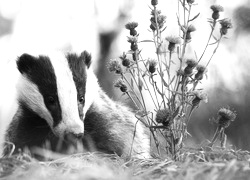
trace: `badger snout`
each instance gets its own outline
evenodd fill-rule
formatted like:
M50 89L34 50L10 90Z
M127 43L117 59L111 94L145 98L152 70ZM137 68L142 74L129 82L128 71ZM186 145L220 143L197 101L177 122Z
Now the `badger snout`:
M78 120L79 121L72 123L74 122L67 122L69 123L62 122L55 127L55 134L60 137L64 137L66 135L70 135L71 137L80 138L83 136L84 132L84 126L82 121Z

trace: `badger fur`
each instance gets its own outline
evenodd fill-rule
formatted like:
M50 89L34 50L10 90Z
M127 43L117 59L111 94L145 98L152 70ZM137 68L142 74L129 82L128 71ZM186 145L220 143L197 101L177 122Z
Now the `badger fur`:
M79 118L83 120L84 128L84 134L80 141L82 144L84 149L88 151L98 151L106 153L114 153L120 156L126 156L131 155L135 157L146 158L150 157L149 138L141 122L137 120L134 113L125 106L110 99L101 88L98 83L97 79L90 66L91 62L91 55L85 51L80 54L69 53L65 56L75 84L75 89L77 93L77 100L74 99L78 106L78 110L77 114ZM48 121L44 121L41 117L38 121L33 121L26 116L26 118L20 118L20 114L25 112L29 109L22 108L21 110L17 111L16 115L10 126L7 135L7 139L20 145L16 146L22 148L26 146L30 147L32 145L41 146L45 141L49 141L52 144L51 149L58 152L62 152L68 146L67 141L63 141L63 145L59 148L54 146L59 144L60 138L56 134ZM38 116L39 112L32 111Z
M17 68L20 73L17 81L16 82L16 110L12 116L2 117L1 122L11 122L7 135L7 141L14 143L17 148L22 148L26 146L30 147L37 146L44 143L45 138L50 134L52 134L57 137L64 137L65 134L73 134L80 137L84 132L84 128L82 120L78 114L77 93L72 74L65 57L56 53L49 56L40 56L36 57L28 54L24 54L19 57L16 62ZM10 120L4 118L12 118Z

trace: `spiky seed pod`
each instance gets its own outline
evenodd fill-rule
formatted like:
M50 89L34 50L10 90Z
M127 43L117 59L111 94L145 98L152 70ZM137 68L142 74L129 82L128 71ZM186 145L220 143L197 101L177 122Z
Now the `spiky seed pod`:
M236 116L236 113L232 111L228 108L223 108L219 109L218 113L218 117L217 121L220 127L227 128L230 124L231 122L235 120Z
M201 101L205 102L206 104L208 101L208 99L207 94L201 91L194 91L193 93L194 97L192 101L192 106L193 106L197 107Z
M222 6L218 5L213 5L209 8L211 8L213 12L212 14L212 18L215 20L219 19L220 15L219 13L224 11L224 8Z
M127 59L122 60L122 65L126 67L129 67L130 65L130 60L126 58Z
M127 93L127 87L123 80L121 79L119 79L116 83L115 81L114 87L120 88L121 91L125 93L126 91Z
M168 50L171 52L173 52L175 49L176 44L180 44L181 42L180 38L178 37L170 36L165 38L168 42L169 40Z
M164 15L160 15L160 13L157 17L158 28L161 29L164 25L166 21L166 16ZM154 14L150 19L151 23L150 27L153 31L154 30L156 29L156 24L155 17Z
M232 28L233 27L230 19L224 19L220 21L221 26L220 31L221 35L226 35L228 31L228 29Z
M127 57L126 59L126 54L124 53L123 55L119 57L122 61L122 65L126 67L129 67L130 65L130 61Z
M127 23L125 26L126 29L130 30L130 35L132 36L136 36L137 35L137 31L135 29L138 25L138 23L136 22L129 22L131 23Z
M184 70L184 74L187 76L188 76L192 75L193 71L193 70L197 64L197 62L195 60L191 59L187 59L186 63L187 65Z
M195 26L191 24L191 25L188 26L187 32L192 32L196 31L196 30Z
M189 25L187 29L186 36L186 41L188 41L192 39L191 35L191 31L192 32L196 31L196 29L193 25Z
M193 4L195 0L187 0L188 5L189 4Z
M125 27L125 28L129 30L134 29L137 27L138 27L138 23L136 22L130 22L126 24Z
M156 29L155 25L152 23L150 25L150 29L153 31L157 30Z
M119 61L115 59L111 59L108 63L107 66L109 71L111 72L115 72L117 74L121 74L122 73L122 69L121 65Z
M151 74L153 74L156 70L157 61L153 59L148 61L149 65L149 69L148 69Z
M136 51L138 48L138 47L137 43L131 43L131 46L130 47L132 51Z
M158 4L158 0L151 0L151 5L156 6Z
M169 122L170 118L169 120L170 116L170 113L168 109L161 109L157 111L155 120L156 120L157 123L164 123Z
M205 72L206 71L206 67L202 65L197 65L196 69L197 69L198 72L195 74L195 79L198 80L202 80Z

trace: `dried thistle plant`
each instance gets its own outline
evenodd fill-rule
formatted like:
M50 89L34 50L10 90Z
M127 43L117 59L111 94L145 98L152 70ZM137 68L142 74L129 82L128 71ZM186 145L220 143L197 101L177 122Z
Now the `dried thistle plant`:
M200 57L192 58L186 56L187 47L191 44L192 39L192 35L200 29L191 24L199 17L199 13L191 18L191 11L195 4L195 0L180 0L178 4L183 11L185 18L180 18L180 12L177 13L177 19L179 27L179 36L175 36L171 35L163 38L163 33L167 27L167 18L157 7L160 2L153 0L151 2L151 17L149 21L152 34L151 40L139 40L139 35L136 29L140 24L136 22L126 23L125 28L129 30L128 43L130 43L130 50L124 52L120 58L120 62L116 60L111 60L108 67L111 72L115 72L120 78L115 84L122 92L128 95L137 108L136 117L145 124L151 133L153 141L160 155L160 148L164 147L167 152L175 158L180 149L183 147L184 141L188 134L187 128L192 117L192 113L197 109L202 101L207 102L207 95L202 89L197 89L197 85L201 83L207 71L207 67L217 50L222 39L232 27L230 19L220 19L220 13L223 12L223 7L218 5L211 6L212 13L211 17L208 21L211 27L211 31L208 36L208 40ZM156 52L154 59L143 59L139 44L145 42L149 42L155 44L155 49L152 49L152 53ZM216 45L211 56L205 65L201 64L201 60L205 61L203 57L209 45ZM226 124L222 127L223 116L225 120L225 114L230 114L225 110L221 110L219 114L220 130L225 128ZM219 21L221 26L220 30L220 36L216 38L214 34L215 28ZM165 144L161 144L158 138L157 134L163 137ZM152 104L154 108L153 111L148 108L147 104ZM214 43L210 42L212 38L216 39ZM169 43L165 47L163 42ZM228 122L235 118L230 117Z

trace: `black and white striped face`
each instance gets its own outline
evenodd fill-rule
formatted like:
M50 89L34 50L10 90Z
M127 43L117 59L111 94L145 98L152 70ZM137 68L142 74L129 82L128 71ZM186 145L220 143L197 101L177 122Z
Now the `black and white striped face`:
M79 114L80 118L84 120L85 115L87 111L93 102L95 97L98 95L98 91L99 87L96 76L94 75L93 71L90 67L91 63L91 56L88 52L84 51L80 55L73 53L68 53L66 56L67 59L71 70L73 75L74 80L77 90L78 98L78 102Z
M55 135L61 137L66 134L73 134L78 135L84 133L84 129L83 122L79 116L78 107L78 99L82 102L81 95L77 91L73 77L72 72L66 57L62 54L57 53L47 56L40 56L36 57L26 54L24 54L18 58L17 63L17 67L21 74L21 77L17 85L18 93L18 101L34 112L42 118L46 120L48 124L51 128Z

